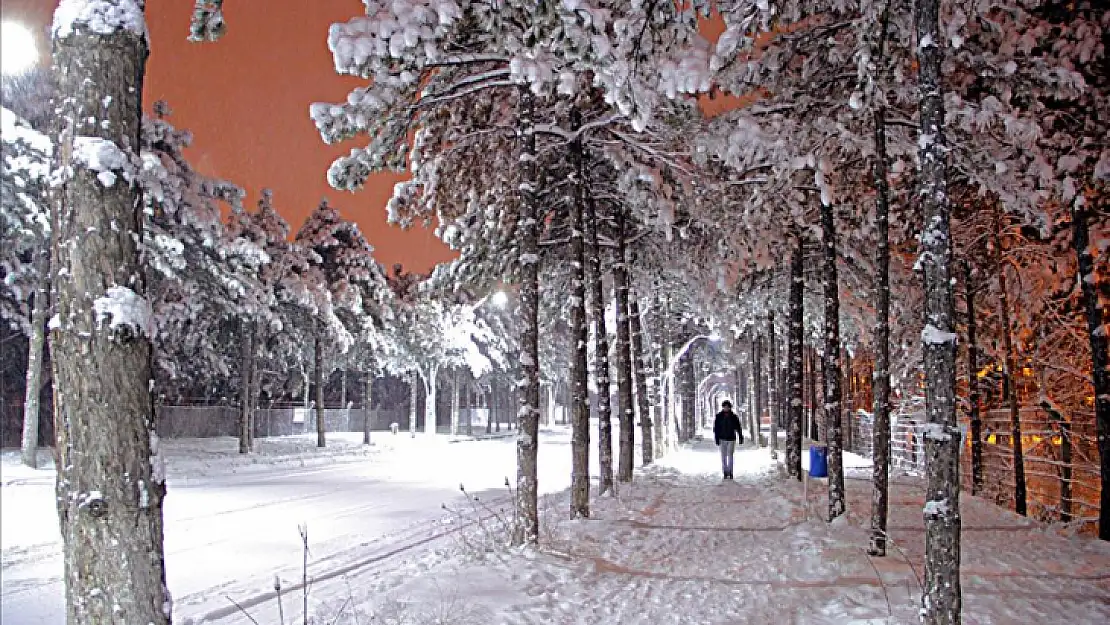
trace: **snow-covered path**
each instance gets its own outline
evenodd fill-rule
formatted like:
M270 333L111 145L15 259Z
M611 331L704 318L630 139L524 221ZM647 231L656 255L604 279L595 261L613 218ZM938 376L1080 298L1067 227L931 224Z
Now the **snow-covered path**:
M299 526L307 526L311 555L310 574L322 574L371 558L377 552L419 542L444 531L442 505L461 502L460 483L472 492L503 496L505 478L515 476L515 438L449 443L443 436L433 440L383 435L376 450L366 453L354 446L342 447L330 463L307 466L286 462L236 465L232 456L206 458L195 449L180 450L170 459L169 492L165 505L168 585L175 599L175 616L182 621L230 606L224 594L243 602L271 590L275 573L287 581L301 578L302 549ZM3 496L3 561L0 621L7 625L54 625L64 621L64 595L61 581L62 563L53 504L53 471L21 472L5 464ZM560 490L569 484L569 439L558 430L546 436L546 463L550 474L544 490ZM227 464L240 472L229 474Z
M539 551L481 553L464 540L454 553L429 554L415 563L393 563L391 570L359 570L340 582L313 587L313 611L325 621L347 625L367 621L371 612L387 623L435 623L455 625L719 625L743 623L793 625L886 625L918 623L923 552L922 493L919 483L897 479L892 487L891 533L894 546L888 558L870 558L865 552L869 484L860 470L848 482L850 516L830 525L820 519L826 507L823 482L810 482L807 494L800 483L783 478L766 450L744 449L738 453L736 482L721 482L716 451L710 443L699 443L638 474L635 484L622 487L619 497L595 500L592 520L564 521L565 499L553 506ZM962 507L964 526L963 562L964 622L970 624L1065 623L1083 625L1110 622L1110 545L1087 537L1067 537L976 498L965 497ZM259 606L254 615L262 622L277 622L273 604ZM247 617L235 613L220 624L248 625ZM847 455L847 464L863 467L867 461ZM286 616L300 611L286 603Z

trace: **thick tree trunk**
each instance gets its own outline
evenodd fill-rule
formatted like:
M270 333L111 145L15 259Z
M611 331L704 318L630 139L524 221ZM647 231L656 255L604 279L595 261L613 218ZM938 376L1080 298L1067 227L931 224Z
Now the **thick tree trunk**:
M978 356L976 310L974 297L975 289L971 264L965 259L963 263L965 294L967 314L967 360L969 395L969 408L972 480L971 481L971 491L973 495L980 494L983 485L982 442L982 425L981 421L978 373L979 368Z
M314 369L315 403L317 438L317 445L320 449L326 446L326 427L324 401L323 348L321 334L323 330L318 325L314 338Z
M939 0L914 0L914 8L917 42L920 135L919 140L919 199L924 218L920 257L924 272L926 332L923 337L928 429L925 436L927 485L925 511L926 541L925 579L922 618L926 625L955 625L961 622L959 479L958 459L960 434L957 426L955 396L955 349L953 289L951 278L951 239L946 166L947 147L943 129L945 115L940 79L943 52L940 47L946 40L939 28Z
M827 439L829 506L828 517L830 521L843 514L846 510L843 462L843 442L841 426L841 386L839 312L836 235L833 205L822 202L821 215L823 238L824 291L825 307L824 319L825 341L823 368L824 392L824 408Z
M673 353L673 347L668 334L662 347L662 355L660 369L663 373L660 379L659 390L659 398L662 413L661 420L663 441L662 445L668 452L675 448L676 439L674 422L676 418L674 407L675 385L675 378L673 370L669 368Z
M650 366L650 356L644 345L642 317L638 301L634 297L629 300L629 311L631 338L631 345L633 352L633 363L635 367L635 384L641 431L641 443L642 461L645 466L652 463L654 458L653 439L653 415L649 407L648 370Z
M595 385L597 390L598 416L599 476L598 495L615 494L614 485L611 416L611 394L608 335L606 326L603 275L601 269L596 207L592 197L588 197L585 207L587 211L585 218L588 257L586 265L589 283L588 294L588 320L592 329L595 355Z
M1092 381L1094 390L1096 427L1100 464L1100 483L1101 487L1098 535L1103 540L1110 540L1110 364L1107 351L1107 329L1104 325L1103 312L1096 289L1097 281L1089 238L1087 207L1074 201L1071 208L1073 244L1077 256L1078 281L1080 285L1088 326L1088 337L1091 348Z
M71 172L54 191L52 265L58 326L51 331L50 346L54 373L59 525L63 542L67 622L71 625L169 624L170 616L164 569L163 526L164 472L155 429L152 390L150 320L137 243L141 238L142 199L138 185L127 182L138 156L144 70L148 51L140 4L130 0L114 0L107 8L138 17L138 24L102 20L102 13L84 11L70 24L55 23L53 49L63 129L57 152L59 169ZM120 150L130 160L111 185L107 175L90 169L91 150L104 151ZM145 312L131 315L120 308L133 307Z
M571 251L572 278L570 334L573 352L570 365L572 449L571 519L590 517L589 498L589 483L590 407L588 387L588 333L586 315L586 306L585 209L587 191L585 159L580 138L571 144L571 153L574 166L571 182L575 193L571 213ZM572 111L572 122L577 130L581 124L581 113L576 106Z
M374 376L372 371L367 371L366 376L364 406L365 415L363 427L363 445L369 445L371 441L371 434L373 415L372 417L373 395L373 386Z
M411 438L415 438L418 420L419 380L419 374L414 370L410 375L409 388L410 386L409 415L409 430Z
M995 257L999 288L998 298L999 314L1003 342L1004 358L1003 381L1010 418L1012 454L1014 477L1014 505L1016 513L1023 516L1027 515L1027 493L1024 466L1024 458L1021 421L1016 386L1017 371L1013 346L1007 283L1005 266L1001 259L1002 251L1000 234L1002 225L1000 217L996 225L995 250Z
M770 358L768 388L768 410L770 419L769 430L771 457L776 459L778 455L778 409L779 399L777 394L776 381L779 364L775 328L775 316L773 311L768 311L768 341L770 349Z
M788 475L802 480L801 454L802 450L802 424L804 417L803 402L804 380L803 375L804 251L801 237L796 232L792 238L793 248L790 265L789 310L788 335L788 377L789 399L786 450L786 462Z
M253 325L250 321L244 320L241 324L241 344L242 350L240 368L240 407L239 430L239 454L246 454L251 452L251 415L253 407L252 397L255 353Z
M24 465L37 469L38 434L44 348L48 308L48 293L49 249L42 249L35 252L35 273L38 282L33 296L30 335L28 343L28 364L27 368L21 444L21 458Z
M619 418L620 429L617 480L624 482L631 482L633 477L634 461L634 412L630 330L628 314L629 280L627 269L627 251L625 247L625 217L623 212L617 212L617 244L616 257L612 268L614 283L614 304L616 312L616 360Z
M889 309L890 303L889 268L889 194L885 124L885 110L881 107L874 112L874 139L876 152L872 168L873 183L876 190L877 251L876 256L876 317L874 333L875 350L874 369L872 377L873 424L872 441L872 486L870 555L886 556L889 501L890 431L890 378L889 374L890 340ZM884 14L883 24L887 23Z
M819 414L819 410L817 398L817 384L819 376L818 363L818 358L816 349L811 348L808 350L809 356L809 425L808 423L809 437L814 441L818 441L825 440L825 434L820 427L818 418Z
M513 545L537 544L539 535L537 467L539 404L538 319L539 291L538 204L536 182L539 178L536 166L536 147L534 114L535 96L526 88L519 91L520 127L520 219L518 223L521 280L520 291L521 354L520 359L523 377L518 386L520 392L519 399L517 445L517 516L512 538Z

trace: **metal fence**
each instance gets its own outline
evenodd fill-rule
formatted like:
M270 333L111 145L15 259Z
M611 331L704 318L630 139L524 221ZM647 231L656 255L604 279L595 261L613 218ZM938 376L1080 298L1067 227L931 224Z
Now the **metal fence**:
M1026 485L1027 515L1043 521L1071 523L1088 530L1097 521L1100 490L1100 473L1094 415L1090 413L1076 413L1065 419L1055 418L1039 408L1027 407L1018 412L1021 431L1023 472ZM981 416L982 466L982 485L977 494L1011 510L1015 508L1016 482L1013 426L1009 410L990 410ZM891 415L891 465L894 470L916 475L925 475L924 432L925 419L923 405L911 404ZM872 457L873 415L861 410L853 413L850 424L855 433L852 451ZM969 493L972 489L971 443L968 433L968 415L960 414L961 439L960 468L962 488Z

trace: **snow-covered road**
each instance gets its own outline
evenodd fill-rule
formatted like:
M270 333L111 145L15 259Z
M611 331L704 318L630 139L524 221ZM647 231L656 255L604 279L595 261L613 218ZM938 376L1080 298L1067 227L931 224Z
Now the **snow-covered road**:
M260 599L273 588L274 574L279 574L287 586L301 577L302 547L299 526L307 526L311 576L353 567L451 530L453 519L441 506L465 504L459 485L492 501L505 496L504 479L515 475L515 438L450 443L443 437L435 439L384 436L375 453L336 457L339 462L307 467L271 464L236 473L221 471L219 459L210 459L204 472L196 472L197 454L187 450L180 462L170 464L169 493L165 505L168 585L175 600L175 622L220 612L231 604L224 594L243 604ZM53 625L64 621L62 562L53 502L53 472L12 476L5 472L3 494L3 562L0 619L5 625ZM558 430L546 433L540 454L545 476L543 491L561 490L569 485L569 436Z

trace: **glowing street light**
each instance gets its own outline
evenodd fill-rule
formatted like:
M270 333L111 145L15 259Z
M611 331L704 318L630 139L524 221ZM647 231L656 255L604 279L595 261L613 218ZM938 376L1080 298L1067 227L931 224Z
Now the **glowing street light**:
M492 294L491 299L491 304L498 308L505 308L508 303L508 296L506 292L499 290Z
M12 21L3 21L0 25L0 71L4 75L16 75L27 71L37 63L39 54L33 33L25 25Z

